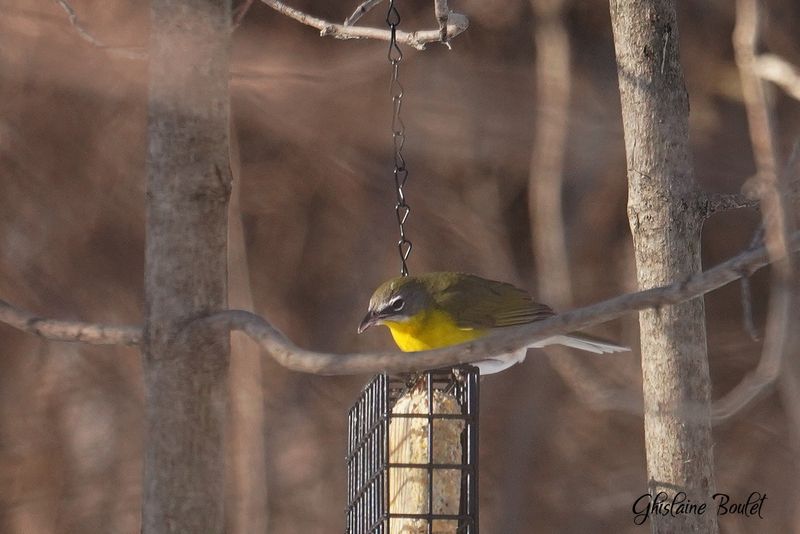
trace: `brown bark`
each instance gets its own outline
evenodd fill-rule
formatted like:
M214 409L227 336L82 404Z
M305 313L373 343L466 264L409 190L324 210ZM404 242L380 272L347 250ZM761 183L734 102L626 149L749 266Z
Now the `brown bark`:
M176 338L176 333L193 317L226 307L226 274L227 205L231 187L228 160L228 131L229 115L228 82L230 0L154 0L151 5L150 74L149 95L145 272L146 311L143 343L146 415L146 432L142 531L148 534L174 532L222 532L224 527L223 507L224 447L229 342L227 332L212 331Z
M688 138L688 97L679 58L678 44L679 40L674 0L611 0L610 5L618 69L627 159L629 194L629 221L633 235L639 287L645 289L679 280L701 270L700 239L704 216L696 188ZM709 412L710 389L703 300L698 298L684 303L641 312L640 319L648 474L651 494L663 491L670 496L683 490L694 503L710 503L714 488L712 445ZM675 515L651 515L653 531L661 533L716 532L718 528L715 513Z

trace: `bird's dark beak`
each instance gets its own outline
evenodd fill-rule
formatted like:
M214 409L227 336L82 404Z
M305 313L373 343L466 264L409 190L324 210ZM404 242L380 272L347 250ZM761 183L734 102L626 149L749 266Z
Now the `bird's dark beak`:
M379 322L379 317L377 313L373 311L369 311L363 319L358 327L357 332L359 334L363 333L365 330Z

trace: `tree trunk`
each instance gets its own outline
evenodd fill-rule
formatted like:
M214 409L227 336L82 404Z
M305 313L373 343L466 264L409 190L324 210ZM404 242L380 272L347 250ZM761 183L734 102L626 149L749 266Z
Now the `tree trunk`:
M229 345L227 333L207 332L182 340L175 335L187 321L202 314L226 308L226 263L227 207L230 191L228 152L229 98L228 81L230 0L153 0L151 4L150 73L148 132L148 181L146 215L145 288L146 296L144 352L146 431L142 532L148 534L175 532L223 532L224 445Z
M679 60L679 39L674 0L611 0L610 4L618 69L627 159L629 190L628 214L634 241L639 287L645 289L677 281L701 269L700 241L703 216L695 183L688 139L688 97ZM710 390L703 299L699 298L685 303L640 313L641 342L645 411L645 432L650 493L665 492L669 499L682 490L692 502L713 504L711 497L714 491L712 444L709 411ZM650 514L653 531L660 533L717 532L716 514L709 509L705 514L666 515Z

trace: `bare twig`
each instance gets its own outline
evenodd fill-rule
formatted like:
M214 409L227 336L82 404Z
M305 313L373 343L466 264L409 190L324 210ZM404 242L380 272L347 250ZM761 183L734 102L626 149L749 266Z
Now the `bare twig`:
M758 209L759 205L759 200L740 193L709 193L704 194L706 206L705 213L707 218L719 212L737 209L748 208Z
M31 333L43 338L58 341L79 342L91 344L116 345L136 345L141 342L142 330L140 326L114 326L74 321L69 321L41 318L29 312L15 308L3 300L0 300L0 322L26 332Z
M355 24L360 18L368 12L374 7L384 0L364 0L344 22L344 26L351 26Z
M761 211L759 193L759 189L762 185L761 177L757 174L746 179L742 188L743 193L720 193L716 192L700 193L701 201L705 203L705 213L707 218L724 211L743 209L753 209L757 211ZM800 143L797 144L785 172L785 181L786 197L790 203L800 198L800 180L792 177L792 162L797 161L797 155L800 151Z
M79 20L77 14L70 4L65 0L54 0L65 11L68 16L70 24L74 27L79 36L96 48L102 49L111 55L129 59L139 60L146 59L147 55L143 48L135 47L114 47L106 44L97 38L87 29L83 25Z
M721 212L740 209L753 209L757 211L761 211L759 193L762 182L760 176L756 175L746 179L742 189L746 193L701 193L701 202L705 202L705 214L707 218ZM800 196L800 180L791 180L791 173L787 170L784 185L786 191L785 196L790 202L796 201ZM791 161L797 160L797 156L793 156L787 168L791 168ZM795 154L799 152L800 148L795 147Z
M241 4L235 8L233 13L232 24L234 29L238 28L249 10L254 2L254 0L243 0Z
M264 3L279 12L301 23L318 29L321 36L329 36L339 39L373 39L389 41L391 33L387 30L377 28L353 26L347 26L330 22L307 14L289 6L278 0L260 0ZM441 32L437 30L425 30L421 31L411 32L396 31L397 42L408 45L420 50L425 48L427 44L434 42L441 42ZM468 28L468 18L460 13L450 13L448 18L447 35L451 38L460 34Z
M753 69L754 73L763 79L772 82L784 90L787 94L800 101L800 69L799 69L778 55L769 53L765 53L754 58Z

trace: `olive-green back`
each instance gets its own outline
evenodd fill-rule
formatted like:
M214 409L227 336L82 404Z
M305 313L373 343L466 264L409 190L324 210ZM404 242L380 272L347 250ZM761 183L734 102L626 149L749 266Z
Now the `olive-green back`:
M453 317L460 328L492 328L525 324L552 316L554 312L548 306L534 302L527 292L510 284L486 279L473 275L462 273L440 272L420 275L418 279L423 283L437 305Z

